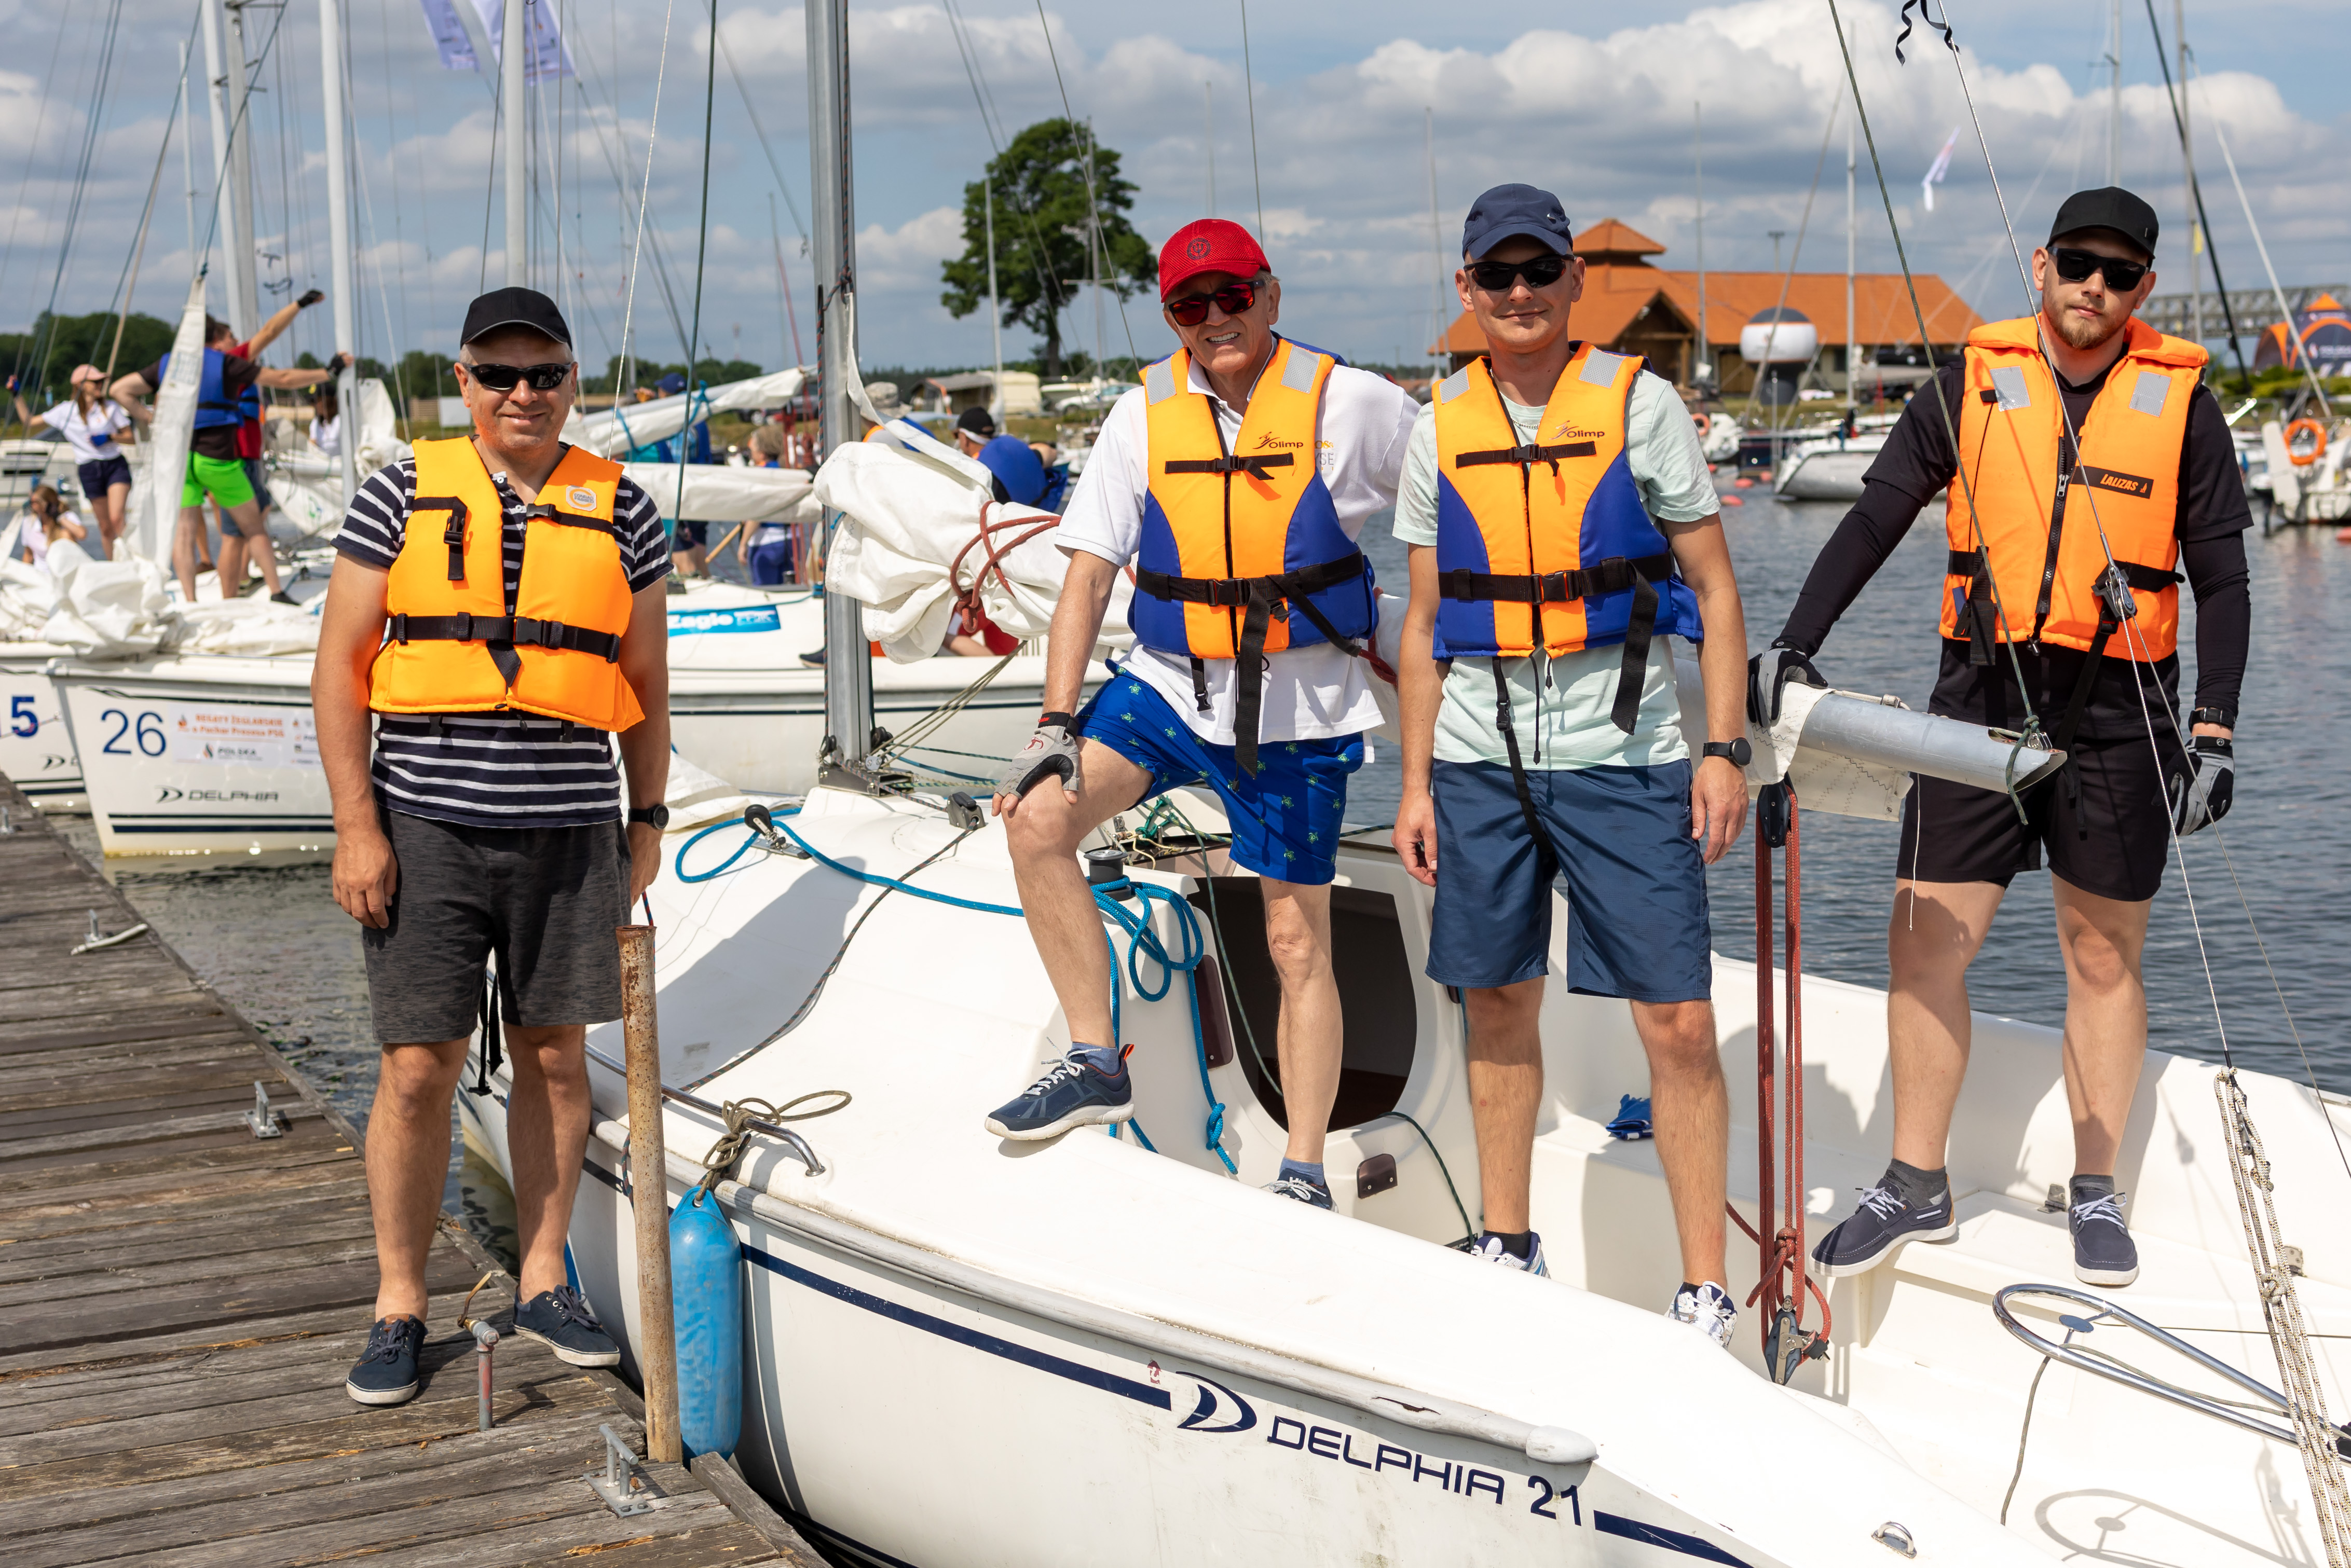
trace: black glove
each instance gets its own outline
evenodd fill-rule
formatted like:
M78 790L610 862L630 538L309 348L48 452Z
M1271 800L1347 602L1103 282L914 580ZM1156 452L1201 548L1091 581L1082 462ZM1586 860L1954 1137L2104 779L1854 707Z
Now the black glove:
M1049 777L1059 776L1064 789L1074 792L1081 789L1081 745L1072 719L1065 714L1048 715L1021 751L1015 756L999 775L995 793L999 797L1021 798Z
M2167 783L2175 831L2183 838L2227 816L2233 799L2233 741L2214 737L2194 737L2185 769L2173 774Z
M1781 715L1782 688L1792 679L1801 679L1804 685L1825 689L1827 685L1802 651L1776 643L1763 653L1751 658L1749 664L1748 714L1750 721L1766 729L1776 724Z
M326 297L322 290L312 288L301 295L295 302L298 308L306 308L322 301Z
M338 376L353 362L351 356L339 351L328 362L325 368L333 376Z

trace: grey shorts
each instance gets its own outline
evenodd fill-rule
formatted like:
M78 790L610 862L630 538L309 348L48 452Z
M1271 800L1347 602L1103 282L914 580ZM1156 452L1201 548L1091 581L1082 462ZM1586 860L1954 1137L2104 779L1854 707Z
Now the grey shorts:
M592 1024L619 1017L621 994L615 927L627 922L630 872L625 831L619 821L571 828L484 828L392 812L384 818L400 873L387 926L361 929L374 1031L384 1044L424 1043L465 1038L477 1027L486 961L496 954L505 1022L538 1027Z

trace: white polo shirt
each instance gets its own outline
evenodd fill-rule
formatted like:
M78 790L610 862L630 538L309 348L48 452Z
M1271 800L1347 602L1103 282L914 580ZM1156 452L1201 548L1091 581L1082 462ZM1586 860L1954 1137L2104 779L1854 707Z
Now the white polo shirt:
M1325 382L1319 421L1319 467L1345 536L1355 539L1368 517L1394 504L1418 405L1402 390L1378 375L1343 366L1334 368ZM1141 389L1123 394L1105 419L1062 517L1057 541L1064 550L1083 549L1124 568L1139 550L1148 478L1147 415ZM1325 738L1364 733L1382 722L1364 662L1322 642L1267 653L1259 734L1261 742ZM1162 695L1196 736L1212 744L1235 745L1236 662L1227 658L1204 662L1211 712L1198 711L1189 659L1137 644L1124 668ZM1218 398L1196 362L1189 371L1189 392L1207 396L1228 448L1238 438L1243 414Z

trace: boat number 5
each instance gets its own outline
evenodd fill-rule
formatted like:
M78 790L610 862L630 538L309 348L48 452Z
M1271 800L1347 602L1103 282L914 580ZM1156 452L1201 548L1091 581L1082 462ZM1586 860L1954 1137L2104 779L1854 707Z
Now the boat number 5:
M1527 1478L1530 1487L1538 1490L1539 1495L1530 1504L1530 1513L1554 1521L1559 1517L1549 1505L1563 1500L1571 1504L1573 1523L1582 1524L1578 1490L1574 1485L1556 1491L1543 1477L1530 1474Z
M121 709L106 709L101 714L101 722L116 720L115 727L100 748L104 754L129 756L131 750L123 743L127 737L135 741L140 754L152 758L162 756L168 741L158 714L143 711L138 714L135 722Z
M36 698L28 695L16 695L10 697L10 734L19 737L28 737L37 734L40 723L36 710Z

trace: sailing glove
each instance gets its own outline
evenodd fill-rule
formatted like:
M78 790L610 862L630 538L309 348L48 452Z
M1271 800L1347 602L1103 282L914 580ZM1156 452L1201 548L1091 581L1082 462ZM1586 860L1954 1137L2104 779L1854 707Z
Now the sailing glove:
M2232 802L2234 762L2232 740L2208 736L2194 737L2186 769L2172 776L2168 783L2174 829L2180 837L2189 835L2226 816Z
M1814 687L1825 689L1828 684L1816 671L1804 651L1776 642L1770 650L1749 660L1748 715L1751 721L1768 731L1781 718L1782 689L1792 679Z
M997 795L1019 799L1048 777L1058 775L1065 790L1076 792L1081 789L1080 741L1073 717L1065 714L1048 714L1021 751L1012 758L998 779Z

